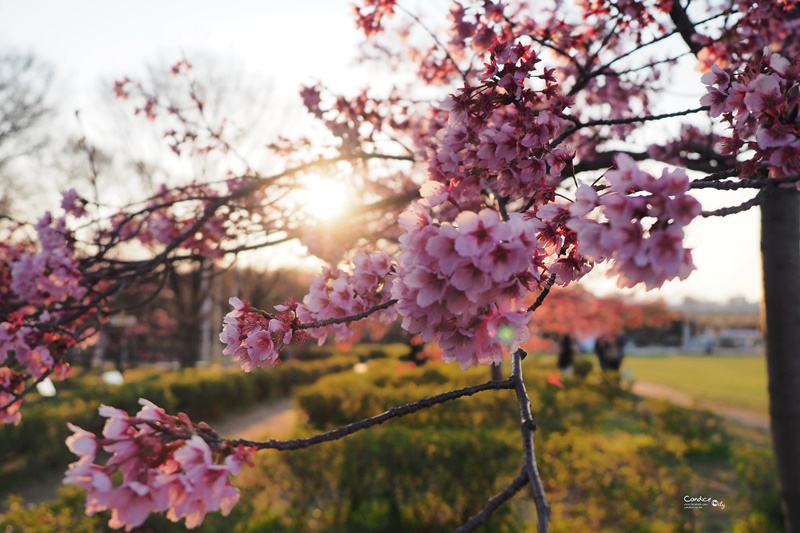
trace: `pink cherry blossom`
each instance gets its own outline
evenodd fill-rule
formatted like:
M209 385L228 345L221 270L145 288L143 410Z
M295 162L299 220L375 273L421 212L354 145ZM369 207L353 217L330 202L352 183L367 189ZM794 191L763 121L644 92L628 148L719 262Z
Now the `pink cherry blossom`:
M619 275L618 285L628 287L643 282L648 289L661 286L664 282L677 277L683 280L692 270L691 251L683 246L683 227L700 214L700 204L688 194L689 180L682 170L663 170L659 180L639 169L629 156L620 153L615 159L615 169L606 173L610 186L609 190L596 198L582 186L580 200L571 212L575 218L567 223L577 234L579 251L593 261L614 260L613 273ZM579 274L584 268L579 261L573 263L563 262L561 268ZM598 206L605 220L587 217Z
M442 348L444 361L458 361L463 368L473 365L499 363L503 354L513 351L527 334L527 314L521 303L525 294L534 288L542 276L534 260L539 245L534 232L540 225L539 219L527 219L513 212L508 222L501 221L494 210L484 209L478 212L461 211L453 223L436 224L429 217L424 224L408 225L408 232L401 239L401 253L392 295L397 301L398 312L403 316L403 329L421 335L424 340L433 340Z
M102 440L76 426L69 425L74 434L66 440L70 450L80 458L69 466L63 482L76 485L87 491L86 510L89 515L110 508L109 528L130 530L141 525L152 512L166 512L167 518L173 521L184 519L187 528L199 527L207 512L221 511L226 516L239 499L239 491L229 483L231 476L238 474L244 464L251 464L252 450L233 447L213 439L214 448L196 432L198 428L184 415L172 416L151 402L140 400L142 409L133 417L123 411L105 406L100 408L100 414L108 419ZM98 447L101 443L104 450L113 453L104 466L95 463ZM116 473L121 473L121 477L111 477Z
M389 300L394 280L393 265L388 255L384 253L368 254L360 251L353 260L352 273L342 269L326 269L312 281L311 290L297 310L298 316L303 322L307 323L351 316L366 312L375 307L383 304ZM339 323L311 329L311 333L319 339L321 345L330 334L341 340L349 339L354 332L350 323ZM371 315L371 319L380 324L390 324L396 316L396 311L389 307ZM409 225L425 224L422 220L411 217L406 220Z

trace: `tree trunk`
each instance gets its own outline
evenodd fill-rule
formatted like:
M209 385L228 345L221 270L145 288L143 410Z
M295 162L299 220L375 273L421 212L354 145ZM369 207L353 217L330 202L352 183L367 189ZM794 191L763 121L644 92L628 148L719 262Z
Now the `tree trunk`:
M800 193L794 189L779 189L772 192L761 206L762 233L761 239L766 327L766 345L771 428L786 530L790 533L800 533Z
M173 269L170 273L170 281L174 296L174 302L177 312L177 358L181 368L191 368L196 366L200 355L201 337L202 306L201 281L203 274L202 263L187 273L179 273Z

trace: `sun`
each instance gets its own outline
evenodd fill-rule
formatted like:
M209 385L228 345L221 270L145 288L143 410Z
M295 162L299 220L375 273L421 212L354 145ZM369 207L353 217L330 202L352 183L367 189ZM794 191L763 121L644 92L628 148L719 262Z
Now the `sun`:
M310 177L304 184L298 196L301 208L308 216L321 220L331 220L343 214L352 200L346 185L331 179L319 177Z

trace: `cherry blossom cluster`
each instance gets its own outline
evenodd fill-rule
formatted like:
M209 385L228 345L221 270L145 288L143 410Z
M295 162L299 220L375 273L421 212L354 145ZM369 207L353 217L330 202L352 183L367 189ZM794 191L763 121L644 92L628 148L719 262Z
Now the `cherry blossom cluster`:
M800 20L790 14L798 5L798 0L736 0L730 11L738 16L723 18L727 26L720 28L711 28L707 32L694 34L693 40L704 48L698 53L698 58L708 70L715 64L724 68L747 63L755 53L767 47L774 48L780 42L781 53L787 57L795 57L800 51L800 44L795 36L800 26Z
M394 278L392 261L388 254L382 252L374 253L359 252L354 258L352 272L324 267L322 273L312 280L309 292L303 299L303 304L298 307L298 315L305 324L317 322L334 320L370 312L373 308L385 304L390 300ZM349 322L329 324L310 329L310 333L319 339L321 345L329 335L341 341L348 339L354 334L353 327L362 327ZM378 324L389 325L396 317L396 311L390 307L370 314L370 320Z
M63 303L70 299L79 300L86 294L86 290L80 283L82 278L76 257L73 243L67 238L71 236L64 217L53 218L49 211L39 221L36 226L40 250L35 252L25 252L11 264L11 290L21 299L32 305L48 306L54 303Z
M70 424L73 433L66 441L68 447L79 459L68 466L63 483L76 485L87 490L85 511L88 516L107 509L111 509L110 528L130 530L142 525L151 512L166 513L166 517L175 523L185 517L186 528L194 528L201 524L207 512L219 511L226 516L239 500L239 490L230 483L231 476L238 475L243 465L251 465L252 449L231 446L227 441L220 441L203 423L196 427L186 415L171 416L149 401L140 398L141 409L134 417L114 407L100 406L99 415L107 419L101 437ZM101 452L110 455L103 466L96 463Z
M272 367L279 364L279 351L285 345L294 341L299 344L308 340L308 333L299 330L298 305L293 298L276 307L277 315L269 315L253 307L249 303L233 296L228 302L234 307L224 318L223 330L219 338L226 346L222 353L231 356L238 361L245 372L249 372L258 367Z
M685 279L694 268L691 253L683 244L685 226L701 213L701 207L698 201L686 193L689 186L688 175L681 169L665 170L658 179L639 168L630 156L619 153L615 158L615 168L605 174L609 186L601 194L592 186L582 185L577 188L576 200L570 208L569 226L576 231L580 253L594 261L613 260L611 275L619 275L618 284L622 287L630 287L643 282L647 289L659 288L665 281L676 278Z
M22 320L14 320L0 323L0 365L6 365L11 366L12 360L18 365L25 369L29 378L38 379L52 373L54 378L64 378L69 372L69 368L62 359L65 350L75 342L71 336L53 332L42 332L47 327L49 317L46 312L40 319L39 327L22 326Z
M226 200L224 206L214 204L222 201L223 196L236 192L237 188L246 186L246 180L232 179L227 183L229 191L221 192L209 185L193 184L175 189L169 189L165 186L148 201L143 212L132 217L126 212L122 212L115 217L114 232L118 233L123 240L136 239L145 245L158 247L174 246L211 259L222 257L225 251L219 246L228 241L247 228L251 222L250 213L243 209L236 209L235 203ZM202 224L197 223L202 219Z
M490 186L499 194L512 200L542 195L542 189L552 188L557 182L548 181L548 175L558 178L570 166L575 152L566 147L550 150L549 145L565 123L559 117L569 102L560 97L554 71L546 68L539 74L534 74L539 59L531 47L516 43L496 42L488 50L489 59L479 87L465 86L447 100L443 108L449 112L447 122L436 134L434 140L428 143L429 180L442 184L447 194L436 202L448 200L463 209L478 210L482 201L481 196L486 186ZM536 77L540 90L534 90L529 82Z
M393 16L396 3L396 0L365 0L362 7L354 6L357 27L361 29L369 36L382 30L382 18Z
M404 213L400 220L407 232L400 240L402 253L391 295L398 300L397 310L403 317L403 328L413 334L420 334L424 341L435 341L443 351L442 358L448 362L457 360L462 368L483 364L500 363L503 354L514 351L529 336L527 324L531 315L522 303L524 296L537 287L541 277L540 269L533 263L539 249L536 234L539 222L513 213L507 222L501 221L496 211L485 209L478 212L464 211L457 216L454 223L436 223L425 209L417 205L414 211Z
M64 358L67 350L81 337L80 332L85 322L84 314L72 312L77 307L83 305L88 293L72 231L67 226L66 215L82 216L83 206L73 191L67 191L64 196L67 214L56 218L48 211L35 226L38 246L34 246L12 229L6 241L0 248L0 282L0 371L3 375L0 390L0 420L15 423L20 422L19 399L28 381L37 381L49 376L55 379L63 379L71 372Z
M579 252L576 232L568 226L571 219L569 207L553 201L540 206L535 205L533 209L525 213L525 217L539 222L537 236L539 246L543 253L540 259L544 267L551 275L555 275L554 283L563 286L580 279L591 271L593 264Z
M800 66L777 54L765 53L763 57L752 61L742 73L734 75L716 66L701 78L707 89L707 94L702 97L701 103L710 106L711 117L722 116L722 120L731 126L732 136L722 140L723 153L737 154L745 147L755 152L743 166L744 175L755 175L759 160L769 164L771 177L791 176L800 172L800 123L797 119L800 106Z
M308 112L320 120L333 136L337 148L340 152L350 155L363 151L377 140L378 132L384 132L392 136L413 129L420 119L413 116L411 103L403 101L396 92L378 97L363 89L358 94L348 97L332 94L319 84L302 88L300 95Z

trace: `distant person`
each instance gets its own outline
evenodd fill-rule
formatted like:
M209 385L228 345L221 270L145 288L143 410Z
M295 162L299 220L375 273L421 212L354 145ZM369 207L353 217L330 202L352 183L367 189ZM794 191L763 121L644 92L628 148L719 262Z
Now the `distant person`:
M563 376L572 376L576 351L575 343L570 335L563 335L560 342L557 365Z
M400 358L402 361L409 361L418 367L423 365L428 361L429 357L424 352L425 344L420 336L413 336L406 342L410 349L408 354Z
M706 355L711 355L714 351L714 340L710 335L706 335L703 340L703 350Z
M623 336L602 335L597 340L595 344L595 351L602 371L610 370L619 371L624 356L624 348L625 340Z

